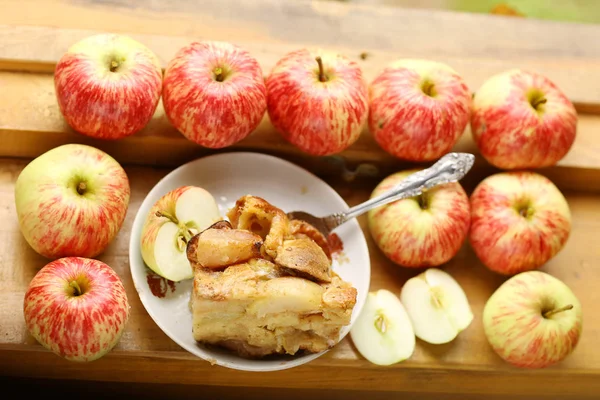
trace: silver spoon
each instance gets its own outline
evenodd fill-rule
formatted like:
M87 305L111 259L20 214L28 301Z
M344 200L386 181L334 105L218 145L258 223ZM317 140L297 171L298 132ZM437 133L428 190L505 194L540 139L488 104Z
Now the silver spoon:
M350 219L357 217L370 210L397 200L414 197L435 186L458 181L464 177L472 167L475 159L474 155L467 153L449 153L442 157L430 167L412 174L401 181L394 189L353 207L345 211L336 213L323 217L318 217L303 211L294 211L287 213L289 219L302 220L312 225L326 237L336 228Z

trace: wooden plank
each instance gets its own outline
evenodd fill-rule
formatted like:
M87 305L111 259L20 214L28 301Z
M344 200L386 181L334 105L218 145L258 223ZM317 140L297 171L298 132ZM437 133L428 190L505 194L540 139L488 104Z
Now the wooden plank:
M471 47L459 47L455 44L452 51L438 45L441 38L432 38L429 26L439 24L434 12L428 22L421 15L421 21L411 21L415 29L409 36L394 36L393 32L387 31L387 40L381 39L385 44L392 37L412 37L416 39L394 41L388 46L362 46L355 39L332 42L309 36L303 41L289 40L276 42L251 35L230 37L222 29L199 38L218 40L230 40L248 49L259 61L266 75L276 61L287 52L305 46L319 46L337 50L360 62L367 80L371 81L383 66L398 58L413 57L444 61L457 70L465 79L471 90L476 91L484 80L496 73L513 68L521 68L536 71L548 76L570 97L579 110L589 113L600 113L600 47L586 47L584 51L573 47L573 43L555 37L555 31L545 36L553 37L555 42L539 42L535 33L558 28L544 25L548 22L535 21L533 26L521 27L521 21L513 21L513 26L504 25L497 27L511 32L525 30L522 34L534 35L525 42L533 41L536 47L505 48L506 32L493 40L488 30L488 18L493 18L490 29L494 29L494 17L478 16L477 24L486 24L486 37L477 39L474 44L489 40L486 46L476 51ZM54 28L42 26L16 25L0 24L0 70L47 72L52 72L57 61L70 45L83 38L104 30ZM152 34L118 30L147 45L156 53L164 67L178 49L188 43L200 37L192 35L176 36L171 31ZM457 43L474 42L473 37L466 36L473 27L459 14L443 14L445 23L456 30L452 36ZM576 26L565 25L559 32L574 40L581 34L600 35L600 27ZM325 25L322 30L329 29L333 32L323 32L323 38L337 37L334 26ZM401 9L400 18L408 19L415 16ZM378 18L378 25L386 23L387 19ZM368 54L366 61L360 57L364 51ZM360 37L375 34L362 31ZM482 51L489 47L496 48L493 52ZM365 21L361 27L373 26ZM239 25L237 20L229 24Z
M137 134L119 141L108 141L94 140L78 134L68 127L60 114L55 97L52 76L47 74L0 72L0 84L4 95L0 97L0 156L32 158L54 147L67 142L87 143L106 151L124 164L176 166L202 155L217 152L205 149L187 140L172 127L166 118L160 103L155 115L146 128ZM600 167L600 137L596 134L600 128L600 115L580 115L576 142L567 156L559 162L558 167L548 170L562 187L600 191ZM306 167L319 174L340 175L342 171L337 159L307 156L276 134L266 114L261 125L247 138L235 145L220 151L241 150L260 151L285 157ZM337 155L347 161L348 167L352 169L363 163L375 166L375 177L382 177L409 164L396 159L383 151L365 128L359 140L345 151ZM478 153L468 128L453 150ZM586 169L586 185L574 184L573 178L580 175L568 173L574 169ZM487 164L480 159L480 164Z
M29 335L24 326L22 312L22 296L32 277L47 261L32 251L20 234L15 217L13 191L16 178L26 163L22 160L0 160L0 220L5 221L0 227L0 322L0 371L7 375L50 378L163 383L168 384L200 384L239 386L391 391L400 392L426 386L430 392L558 395L600 393L600 351L596 345L596 338L600 333L600 320L593 318L593 311L600 298L596 285L600 272L595 266L600 262L600 252L594 236L600 228L598 195L567 193L574 220L572 235L564 250L546 265L543 269L567 283L581 299L584 312L584 330L580 344L573 354L556 367L534 371L524 371L508 366L493 353L486 341L481 323L481 315L484 303L504 279L483 268L467 244L445 267L463 286L472 304L475 319L470 327L451 344L435 346L418 341L414 355L406 362L389 367L376 367L360 357L349 338L344 339L336 348L310 364L290 370L260 375L229 370L213 366L182 350L160 330L145 311L133 286L128 268L128 248L129 234L136 212L147 193L169 170L129 166L125 169L130 179L132 192L130 208L121 232L100 259L113 267L124 281L132 307L131 319L118 346L105 358L84 366L63 360L44 350ZM372 266L371 290L383 288L398 292L406 280L418 272L394 266L377 250L366 229L366 221L363 215L359 220L369 246ZM367 199L376 182L345 183L333 178L330 182L351 206ZM466 185L469 192L474 183Z

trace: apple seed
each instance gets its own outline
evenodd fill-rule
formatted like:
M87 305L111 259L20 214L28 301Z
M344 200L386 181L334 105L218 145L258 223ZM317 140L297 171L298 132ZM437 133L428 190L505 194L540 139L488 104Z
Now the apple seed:
M375 321L375 327L380 333L385 334L387 330L387 325L388 323L386 317L379 311L377 315L377 317Z

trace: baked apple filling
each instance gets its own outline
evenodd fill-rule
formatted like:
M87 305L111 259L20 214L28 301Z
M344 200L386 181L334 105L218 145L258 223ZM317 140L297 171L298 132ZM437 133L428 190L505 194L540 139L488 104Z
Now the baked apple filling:
M284 212L260 197L243 196L227 214L229 221L221 221L194 236L188 243L187 256L194 270L193 290L190 302L193 318L193 335L196 341L226 348L244 357L262 357L274 354L294 355L300 351L319 352L333 347L339 340L340 329L349 324L356 300L357 290L341 279L332 269L330 253L324 236L305 222L289 220Z

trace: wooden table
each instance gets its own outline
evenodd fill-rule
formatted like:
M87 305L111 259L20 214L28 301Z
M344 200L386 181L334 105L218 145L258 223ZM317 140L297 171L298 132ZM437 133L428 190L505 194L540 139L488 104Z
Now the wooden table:
M327 1L204 1L167 0L163 2L70 0L0 1L0 198L0 375L30 378L52 378L47 387L55 387L54 379L73 379L72 387L82 388L85 381L122 383L115 390L141 390L148 396L164 393L185 397L201 392L226 397L237 393L253 399L272 393L290 398L322 395L332 398L364 396L368 390L373 398L390 398L394 392L429 394L439 399L484 394L489 398L555 395L600 395L600 351L596 343L600 333L600 321L593 319L600 296L598 289L600 252L595 236L600 230L600 61L600 27L496 17L369 6ZM484 269L467 244L445 268L464 286L476 316L472 325L449 345L433 346L419 341L412 359L390 367L376 367L361 357L348 337L327 354L305 366L279 372L259 374L235 371L213 366L182 350L157 327L141 305L130 276L127 251L132 220L142 200L155 183L175 166L210 152L186 141L166 122L161 105L147 129L119 142L98 142L74 133L61 119L54 96L51 73L58 58L75 40L103 30L131 34L155 51L164 65L179 47L195 39L229 40L245 46L257 57L266 74L279 56L298 47L314 45L337 49L359 61L369 81L387 61L401 57L417 57L441 60L458 69L474 92L487 76L506 69L520 66L546 74L565 90L580 111L578 138L572 150L557 166L543 171L565 192L573 214L573 233L565 249L543 268L572 286L584 307L584 332L577 350L561 364L544 370L526 371L507 366L491 351L482 332L481 313L485 301L504 279ZM100 259L112 266L125 282L132 307L131 320L119 345L101 360L85 365L64 361L45 350L27 334L22 317L22 297L31 278L47 261L31 250L19 232L15 214L13 192L16 176L32 157L65 142L89 143L112 154L125 166L132 185L131 205L123 229ZM305 155L277 137L266 118L254 134L228 150L250 149L275 154L293 161L323 176L352 206L367 199L377 182L390 172L407 166L381 151L366 131L358 142L335 158L319 159ZM375 247L360 218L369 245L373 272L371 289L385 288L398 292L405 280L416 273L394 266ZM375 167L375 174L348 181L341 178L341 159L350 170L365 162ZM494 171L479 157L476 166L464 183L469 191L481 178ZM455 149L478 153L467 130Z

